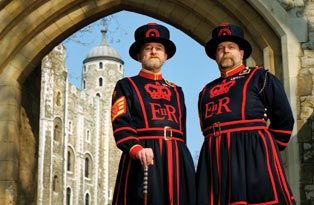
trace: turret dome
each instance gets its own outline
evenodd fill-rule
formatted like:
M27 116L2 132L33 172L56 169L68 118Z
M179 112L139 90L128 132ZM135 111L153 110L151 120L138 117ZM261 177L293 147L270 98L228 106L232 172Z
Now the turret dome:
M119 53L114 49L107 44L106 37L107 30L108 29L104 28L101 30L102 36L102 40L99 46L97 46L91 49L86 56L83 62L84 63L90 62L90 61L106 59L107 60L112 60L117 61L123 64L123 62Z

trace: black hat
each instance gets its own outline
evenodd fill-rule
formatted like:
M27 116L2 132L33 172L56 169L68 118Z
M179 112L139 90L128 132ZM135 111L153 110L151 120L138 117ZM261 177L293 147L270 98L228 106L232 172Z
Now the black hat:
M132 58L138 61L138 59L137 55L139 52L141 48L141 46L145 44L145 43L154 42L160 43L164 45L169 60L176 52L176 47L174 43L170 40L169 41L170 35L169 30L164 26L160 25L156 23L149 23L147 24L142 26L136 29L134 36L135 38L135 42L130 46L129 53Z
M205 48L207 55L211 58L215 60L216 51L218 44L222 42L229 41L236 43L240 48L240 49L244 50L244 59L247 59L250 55L252 51L252 47L248 41L244 39L244 33L242 29L238 26L227 23L222 23L212 31L212 39L207 42L205 46Z

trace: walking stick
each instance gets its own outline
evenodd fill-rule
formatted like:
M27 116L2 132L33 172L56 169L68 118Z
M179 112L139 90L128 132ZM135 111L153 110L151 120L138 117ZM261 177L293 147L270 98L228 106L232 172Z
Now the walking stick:
M143 204L145 205L149 204L147 203L148 187L148 165L146 166L144 166L143 179L143 192L144 200Z

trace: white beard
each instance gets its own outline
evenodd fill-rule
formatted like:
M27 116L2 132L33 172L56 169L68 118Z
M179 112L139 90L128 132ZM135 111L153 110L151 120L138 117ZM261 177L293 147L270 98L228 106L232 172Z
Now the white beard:
M161 66L162 66L164 62L163 62L158 58L152 58L148 59L142 59L142 64L144 68L148 69L152 69L161 68Z

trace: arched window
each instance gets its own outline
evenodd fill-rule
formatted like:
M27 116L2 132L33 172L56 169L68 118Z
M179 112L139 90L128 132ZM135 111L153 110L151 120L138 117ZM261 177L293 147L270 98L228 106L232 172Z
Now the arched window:
M101 97L100 93L96 93L96 96L100 98Z
M68 187L66 191L66 205L71 205L71 189Z
M54 140L57 141L58 141L58 139L59 127L60 126L56 125L54 127Z
M68 145L67 160L67 171L70 172L74 172L75 158L74 150L69 146Z
M102 69L103 67L103 63L101 61L99 64L99 68Z
M89 202L90 198L89 200L90 197L88 193L86 193L85 198L85 205L89 205Z
M58 91L56 97L56 105L59 106L61 105L61 93L62 92Z
M57 118L54 119L54 126L53 139L56 141L60 141L62 136L62 123L61 119L57 117Z
M89 178L89 159L87 156L85 159L85 177L88 178Z
M71 157L71 153L72 152L68 151L67 158L67 171L72 171L71 168L71 159L72 161Z
M103 78L100 77L99 80L99 87L102 87L103 85Z
M54 175L53 181L52 184L52 188L54 192L58 192L59 190L59 180L57 175Z

